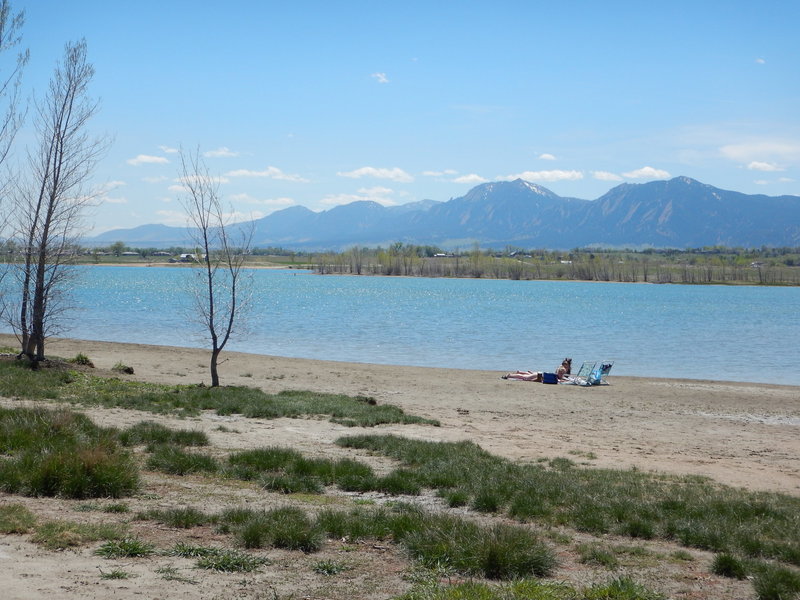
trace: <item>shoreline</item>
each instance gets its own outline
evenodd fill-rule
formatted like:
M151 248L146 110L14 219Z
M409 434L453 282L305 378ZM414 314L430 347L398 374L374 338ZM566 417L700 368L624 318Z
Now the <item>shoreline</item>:
M610 376L610 385L589 388L502 380L498 371L466 370L340 362L223 351L219 367L222 385L254 386L272 394L288 389L373 397L380 403L397 405L407 412L439 420L442 427L410 426L383 426L380 432L436 441L472 440L491 453L526 462L562 456L589 467L635 469L682 475L706 476L727 485L800 496L800 394L800 386L719 381ZM170 385L208 383L209 351L202 349L51 338L47 346L48 354L68 358L82 352L94 362L99 376L114 376ZM278 444L300 428L309 451L324 453L336 438L356 431L311 420L293 421L283 426L270 425L267 444ZM118 361L134 368L134 375L119 375L109 371ZM0 334L0 345L15 345L14 335ZM94 417L109 412L89 407L81 410Z

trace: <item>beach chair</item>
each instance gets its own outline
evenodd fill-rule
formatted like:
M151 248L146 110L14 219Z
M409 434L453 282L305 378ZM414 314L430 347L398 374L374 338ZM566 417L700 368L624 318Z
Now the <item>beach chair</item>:
M606 379L613 365L613 361L601 361L597 367L593 369L586 381L586 385L592 386L593 385L608 385L608 381Z
M597 364L596 362L583 362L577 373L569 378L565 383L569 383L577 385L589 385L588 383L589 379L594 371Z

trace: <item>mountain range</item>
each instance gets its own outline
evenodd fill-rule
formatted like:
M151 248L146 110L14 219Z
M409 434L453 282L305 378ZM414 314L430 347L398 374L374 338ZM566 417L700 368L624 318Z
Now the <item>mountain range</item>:
M720 189L686 177L617 186L595 200L562 197L543 187L520 179L480 184L461 197L442 202L430 200L389 207L370 201L358 201L317 213L299 205L284 209L254 221L253 247L277 247L296 250L341 250L355 245L371 247L401 243L437 246L444 249L469 248L477 242L483 249L504 247L566 249L585 246L679 248L720 245L732 247L800 246L800 196L749 195ZM187 228L145 224L136 228L112 230L85 241L96 246L121 241L132 247L191 246Z

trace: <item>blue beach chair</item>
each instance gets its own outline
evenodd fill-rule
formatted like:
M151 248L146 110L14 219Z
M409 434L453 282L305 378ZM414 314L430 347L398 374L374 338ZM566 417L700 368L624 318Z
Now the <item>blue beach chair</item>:
M577 373L564 383L569 383L577 385L590 385L588 382L594 371L597 364L596 362L583 362Z
M591 386L596 385L608 385L608 381L606 379L613 365L613 361L602 361L592 371L586 381L585 385Z

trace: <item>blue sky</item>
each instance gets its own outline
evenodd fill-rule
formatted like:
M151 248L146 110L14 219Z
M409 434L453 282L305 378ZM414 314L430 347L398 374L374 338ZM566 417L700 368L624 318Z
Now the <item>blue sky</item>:
M93 177L103 199L91 215L95 232L150 223L184 225L177 148L203 151L211 173L219 176L221 195L237 218L260 217L295 204L319 211L357 200L374 200L387 205L430 199L445 201L482 182L522 177L564 196L595 199L620 182L638 183L684 175L721 188L751 193L800 195L800 1L678 1L659 3L612 1L381 2L229 1L11 0L26 16L23 44L32 52L24 83L31 93L43 94L66 42L85 38L96 74L89 91L100 100L100 111L90 125L93 133L110 135L114 141ZM20 151L32 140L27 129L18 138Z

